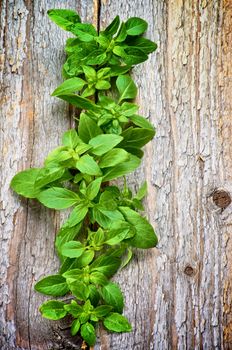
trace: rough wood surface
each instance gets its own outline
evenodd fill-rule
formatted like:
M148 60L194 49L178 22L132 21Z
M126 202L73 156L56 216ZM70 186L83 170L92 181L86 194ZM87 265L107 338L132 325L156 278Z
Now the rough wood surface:
M7 350L81 349L79 338L72 339L53 322L46 321L39 316L38 306L45 298L34 292L33 285L43 275L57 270L58 263L54 250L54 237L61 218L52 211L44 209L37 202L21 200L9 190L9 181L17 171L32 166L41 166L45 155L59 143L61 133L70 126L72 110L64 103L50 96L51 91L61 82L61 65L64 60L62 45L68 35L49 21L46 15L47 8L76 8L83 19L105 27L117 13L123 19L132 16L141 16L149 22L149 30L146 36L158 42L158 51L145 63L134 69L134 76L139 88L138 102L141 107L141 112L151 120L157 128L156 138L146 149L143 165L129 180L134 189L146 178L149 185L149 195L146 202L147 214L156 228L160 240L158 248L145 252L138 251L132 263L116 277L125 294L126 304L125 313L133 324L133 333L110 335L101 330L96 350L232 349L232 287L231 283L232 271L232 207L230 200L232 189L232 3L228 0L171 0L117 1L67 0L17 1L1 0L1 76L2 80L1 99L2 106L0 151L1 156L0 199L1 216L0 257L1 278L0 285L0 349Z

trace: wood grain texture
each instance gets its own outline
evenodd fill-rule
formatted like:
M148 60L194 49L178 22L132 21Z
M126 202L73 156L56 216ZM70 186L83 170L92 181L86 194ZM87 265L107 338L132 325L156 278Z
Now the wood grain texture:
M135 190L146 177L149 185L149 193L146 203L147 215L155 227L160 240L158 249L136 252L133 262L114 278L120 283L125 295L125 313L132 323L133 331L127 334L108 334L102 329L95 350L113 350L232 349L232 288L231 284L232 270L232 204L222 208L213 201L215 190L223 190L232 196L232 4L230 0L169 0L119 1L107 0L18 1L2 0L1 5L2 24L1 35L2 96L1 137L0 144L2 163L0 182L1 192L1 218L0 265L1 269L0 296L0 347L4 350L80 349L79 338L72 339L54 323L42 319L38 312L38 306L45 298L33 292L33 284L43 275L57 271L58 262L54 250L54 236L60 224L60 217L52 211L44 209L37 203L20 199L9 190L10 179L17 171L32 166L41 166L45 155L59 143L60 136L64 130L70 127L72 110L64 103L49 96L61 80L61 65L64 60L63 45L67 35L48 20L46 10L53 7L78 9L82 18L105 27L117 13L123 20L130 16L141 16L149 22L147 36L158 43L158 50L147 62L136 67L133 74L139 89L138 101L142 115L147 116L157 129L157 136L146 148L144 160L140 169L130 176L130 184Z

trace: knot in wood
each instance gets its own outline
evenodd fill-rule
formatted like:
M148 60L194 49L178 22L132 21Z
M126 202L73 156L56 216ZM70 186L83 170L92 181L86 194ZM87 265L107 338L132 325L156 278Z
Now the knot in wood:
M213 194L213 200L215 204L219 207L224 209L224 208L228 207L231 203L231 198L230 194L226 191L222 189L217 189L219 190L215 190Z
M188 265L187 265L184 270L184 272L186 275L191 277L192 276L195 274L194 268L192 266Z

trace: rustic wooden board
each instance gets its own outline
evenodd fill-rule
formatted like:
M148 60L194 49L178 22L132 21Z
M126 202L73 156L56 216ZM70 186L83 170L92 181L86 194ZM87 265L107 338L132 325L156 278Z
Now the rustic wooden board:
M132 16L142 16L150 25L147 36L158 42L158 51L145 63L134 69L134 76L139 88L138 102L141 107L141 113L149 118L157 128L157 135L153 142L147 146L143 165L130 179L131 187L136 188L146 178L149 185L149 195L146 202L147 215L156 228L160 240L158 248L146 252L138 251L132 263L116 277L125 294L126 304L125 313L133 324L133 333L109 335L101 330L96 350L232 349L232 314L231 310L232 288L231 230L232 205L226 206L227 193L214 191L220 189L232 194L232 4L230 0L201 1L187 0L101 1L81 0L16 1L2 0L1 5L1 66L2 82L1 141L0 145L2 161L0 182L1 194L1 218L0 265L1 269L0 294L0 347L4 350L80 349L79 338L72 339L54 323L41 319L37 307L45 298L33 291L33 285L42 275L57 271L58 262L54 250L54 236L60 224L60 216L51 211L43 209L37 202L21 200L9 190L9 181L17 171L32 166L41 166L45 155L59 143L61 133L72 125L71 116L73 112L66 104L51 97L50 93L61 81L61 67L64 57L62 46L68 35L49 21L46 15L47 8L76 8L83 19L104 27L118 13L122 19Z

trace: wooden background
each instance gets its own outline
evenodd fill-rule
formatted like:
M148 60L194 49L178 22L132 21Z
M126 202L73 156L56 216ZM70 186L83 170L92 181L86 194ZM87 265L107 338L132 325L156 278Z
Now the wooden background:
M0 290L0 349L8 350L80 349L79 339L70 339L67 332L55 323L42 319L38 311L39 304L46 298L33 291L33 284L44 275L57 271L58 262L54 250L54 237L60 222L60 215L43 208L35 201L27 201L18 197L9 190L9 183L14 173L31 166L41 166L47 153L59 144L61 133L72 125L72 111L67 104L49 95L62 80L61 67L64 58L63 45L68 35L49 20L45 12L51 8L65 8L76 9L84 20L104 28L117 13L123 19L133 16L140 16L150 22L147 37L158 42L158 50L147 62L134 69L134 77L139 88L138 102L144 115L148 116L157 129L156 138L146 149L143 165L135 174L130 176L130 183L135 188L146 178L149 185L149 194L146 204L147 213L160 239L158 249L138 252L129 267L116 277L125 294L126 304L125 313L133 324L133 333L109 335L101 330L96 350L232 349L232 238L232 206L229 201L232 190L232 0L104 0L100 1L84 0L1 0L1 74L2 78L0 130L1 134L0 153L2 159L0 182L1 193L0 206L1 211L0 260L1 273Z

